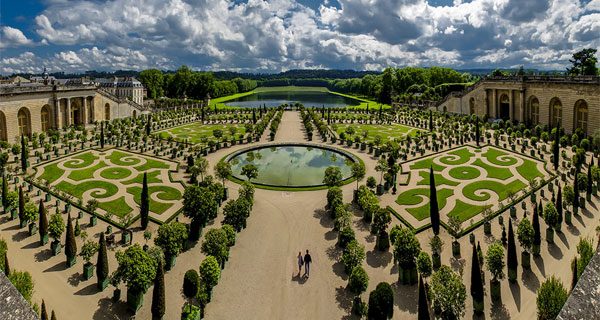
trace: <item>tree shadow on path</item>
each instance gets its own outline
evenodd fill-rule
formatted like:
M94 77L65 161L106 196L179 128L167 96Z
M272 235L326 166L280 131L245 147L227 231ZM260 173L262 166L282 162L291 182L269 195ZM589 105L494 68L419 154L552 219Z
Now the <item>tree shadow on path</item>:
M529 290L533 292L537 292L538 287L539 288L540 284L539 280L536 274L530 270L527 270L522 272L522 281L524 286Z
M490 311L490 318L493 320L510 320L511 318L510 314L508 310L504 304L500 302L495 302L497 303L492 303L492 305Z
M401 285L396 282L392 286L394 290L394 304L401 310L406 311L412 314L416 315L417 311L418 293L418 285Z
M93 317L94 320L124 320L133 318L128 312L124 303L116 302L118 303L113 302L110 298L104 298L99 300L98 305L99 307L94 314Z
M546 276L544 262L542 257L540 256L533 256L533 260L536 265L540 271L542 275L543 276L545 277Z
M521 306L521 290L520 286L518 282L514 282L514 283L509 281L509 287L510 289L518 311L520 312Z

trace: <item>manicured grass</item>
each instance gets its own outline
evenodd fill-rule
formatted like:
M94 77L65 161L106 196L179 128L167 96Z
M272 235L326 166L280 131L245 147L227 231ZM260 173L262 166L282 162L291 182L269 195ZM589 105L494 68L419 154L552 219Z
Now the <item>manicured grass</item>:
M490 147L488 150L483 156L491 163L495 165L502 166L511 166L516 164L517 163L517 159L498 149Z
M130 176L132 173L129 169L117 167L112 167L101 171L100 176L106 179L111 180L119 180L124 179Z
M129 153L122 152L118 150L112 150L111 154L107 157L110 161L113 164L123 166L132 166L137 165L143 161L140 158L133 155Z
M418 220L420 221L428 217L429 217L429 189L421 188L423 189L412 189L404 192L399 195L395 203L402 205L416 205L423 202L426 202L426 204L422 206L414 208L409 208L406 210ZM446 201L448 197L452 195L452 190L448 189L437 189L438 202L440 210L446 205Z
M231 139L231 135L229 131L231 127L236 128L235 137L244 136L246 132L244 124L203 124L199 122L192 123L160 131L156 133L161 139L167 139L171 137L178 141L186 141L193 144L206 143L202 141L216 140L213 133L215 129L220 129L223 134L223 138L229 140Z
M71 171L67 178L69 178L75 181L80 181L88 179L92 179L93 177L94 172L107 166L108 165L104 162L102 161L95 165L95 166L83 169Z
M441 171L446 168L445 167L432 162L435 157L429 157L424 159L423 159L416 162L411 165L410 168L411 170L428 169L433 166L434 173L436 171Z
M65 172L65 171L59 168L57 163L53 163L43 167L43 172L39 178L48 182L48 183L52 183L61 177Z
M86 152L78 154L72 157L72 159L65 162L64 165L67 168L74 169L87 167L93 163L98 157L93 154L90 152ZM77 159L79 160L74 160Z
M133 211L133 210L126 202L124 197L120 197L116 199L115 200L103 202L99 202L99 208L100 208L115 215L119 217L122 217L129 213Z
M441 185L452 186L456 186L460 183L458 182L447 179L440 174L438 174L434 173L436 187L443 186ZM419 185L424 185L429 186L429 184L430 176L429 171L419 171L419 175L422 179L416 184Z
M145 163L139 166L133 168L141 172L146 171L152 169L168 169L171 167L163 161L159 161L145 157L144 156Z
M468 204L460 200L457 200L455 206L448 215L449 217L456 216L462 222L466 221L482 212L487 208L493 205L480 206Z
M176 200L182 197L181 193L176 189L164 186L149 186L148 189L150 196L154 193L158 193L157 197L162 200ZM169 209L173 204L154 201L151 196L150 201L150 211L155 213L160 214ZM127 188L127 192L133 195L136 203L140 206L141 200L141 187L133 187Z
M353 140L356 135L362 138L360 139L368 142L374 141L376 136L380 136L384 142L385 141L395 139L399 140L403 139L408 135L415 137L419 129L412 128L397 124L386 125L370 124L336 124L331 126L336 128L336 132L339 137L342 132L345 132L348 127L353 127L355 130L355 134L351 137L346 133L346 139L350 138ZM367 131L367 137L363 139L363 133Z
M538 170L537 165L534 161L528 159L524 159L524 163L516 168L517 172L522 176L529 181L538 177L544 177L544 175Z
M467 163L474 155L474 154L470 152L468 148L462 148L447 153L450 155L454 155L452 156L445 156L439 158L440 162L441 162L448 165L461 165ZM458 158L459 159L455 159L453 156L457 156Z
M487 177L490 178L502 180L505 180L513 176L512 172L508 168L492 166L486 163L485 163L480 159L476 159L473 163L474 166L477 166L483 168L487 173Z
M461 167L456 167L449 170L449 175L453 178L459 180L470 180L478 178L481 174L480 171L475 168L467 166L459 166Z
M161 172L157 170L155 171L148 171L147 174L147 181L149 184L154 183L158 183L162 182L159 177ZM122 184L127 185L133 184L135 183L142 184L143 182L143 172L136 177L130 180L129 180L122 182Z
M519 180L516 180L507 184L489 180L484 180L482 181L477 181L470 184L466 185L462 191L465 197L475 201L487 201L491 198L490 191L496 193L499 197L499 201L502 201L508 197L509 190L515 193L526 187L526 184ZM482 194L479 196L474 193L478 190L483 190Z
M72 184L65 181L62 181L57 184L57 188L62 191L66 192L78 198L82 198L83 194L87 191L91 189L102 189L100 190L96 190L91 193L91 196L98 199L106 198L112 196L118 192L118 188L114 185L108 182L102 181L92 180L94 181L87 181L77 184Z

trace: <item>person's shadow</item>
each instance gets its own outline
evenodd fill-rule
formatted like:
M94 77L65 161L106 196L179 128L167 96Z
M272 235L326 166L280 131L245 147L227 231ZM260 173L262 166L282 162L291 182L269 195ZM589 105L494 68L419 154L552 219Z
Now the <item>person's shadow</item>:
M292 281L298 282L299 284L303 284L307 281L308 277L304 275L294 272L292 275Z

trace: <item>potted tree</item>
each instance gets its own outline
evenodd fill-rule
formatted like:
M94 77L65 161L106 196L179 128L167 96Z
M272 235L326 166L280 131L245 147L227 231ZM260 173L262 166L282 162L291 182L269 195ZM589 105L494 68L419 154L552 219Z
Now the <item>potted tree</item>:
M99 243L91 240L86 240L81 248L80 254L85 262L83 266L83 276L85 280L89 280L93 276L94 270L94 265L90 261L93 256L98 252L99 248ZM82 233L82 238L87 238L83 236L86 233Z
M167 262L166 265L166 269L169 270L174 266L177 255L181 252L188 237L187 227L182 223L175 221L161 225L158 230L158 234L154 240L154 244L162 248Z
M225 181L232 173L231 165L229 162L225 161L219 161L215 166L215 175L217 178L222 180L223 185L225 186ZM221 200L226 201L228 198L228 188L224 186L223 199Z
M435 235L430 239L430 245L432 252L432 259L433 269L436 270L441 266L441 251L442 253L444 243L439 236Z
M449 217L448 223L448 227L450 230L450 232L453 237L452 248L452 252L454 256L460 256L461 252L460 248L460 244L457 239L462 229L462 222L457 216L453 215Z
M118 266L112 276L112 283L117 285L122 281L127 285L127 300L128 308L135 313L141 306L143 302L143 296L154 279L157 271L157 261L145 251L138 244L134 244L126 249L124 252L119 251L116 255Z
M504 279L504 274L503 269L505 264L504 259L504 249L501 243L495 242L489 246L486 256L486 261L487 267L493 277L490 281L490 288L492 301L495 302L499 301L501 298L501 289L500 280Z
M492 211L491 206L485 206L487 207L483 210L482 214L484 218L484 232L487 236L491 235L491 225Z
M518 240L521 245L523 249L521 256L521 263L524 270L530 270L530 262L531 256L530 252L532 249L534 238L534 229L531 223L527 218L523 218L518 226L517 233Z
M48 240L48 222L47 213L42 201L40 201L38 212L39 218L39 223L40 241L40 245L44 245L47 244Z
M95 199L89 199L86 205L86 209L90 214L90 218L89 223L90 227L96 226L97 222L97 217L95 211L97 209L98 205L98 201Z
M61 251L61 247L60 239L65 229L65 224L61 214L60 213L56 213L51 216L48 227L48 231L49 235L53 240L51 244L52 255L54 256L58 255Z
M421 251L420 243L412 231L407 228L404 228L399 231L394 243L394 259L399 265L399 281L403 284L415 284L417 281L416 259Z
M554 243L554 229L558 221L558 213L553 203L549 201L546 205L544 212L544 220L545 220L547 224L546 235L546 239L548 243Z
M38 219L38 209L35 204L31 202L27 202L27 204L25 205L23 217L26 222L28 223L29 235L31 236L37 233L38 229L36 223Z

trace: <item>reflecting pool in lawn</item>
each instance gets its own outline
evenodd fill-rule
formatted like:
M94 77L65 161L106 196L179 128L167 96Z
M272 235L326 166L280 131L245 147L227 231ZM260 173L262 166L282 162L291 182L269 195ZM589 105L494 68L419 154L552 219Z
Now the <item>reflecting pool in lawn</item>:
M225 102L225 105L241 107L256 107L264 105L268 107L277 107L283 104L293 105L297 102L302 104L306 107L321 107L323 106L327 108L334 107L357 106L362 102L354 99L322 91L267 91L265 92L259 92L232 100Z
M243 165L252 163L258 168L258 178L252 179L253 183L279 187L304 187L323 186L324 171L331 166L336 166L340 168L344 180L352 177L351 166L354 161L351 156L338 151L315 146L297 145L278 145L255 148L235 154L228 159L231 164L233 176L241 180L248 180L241 174Z

